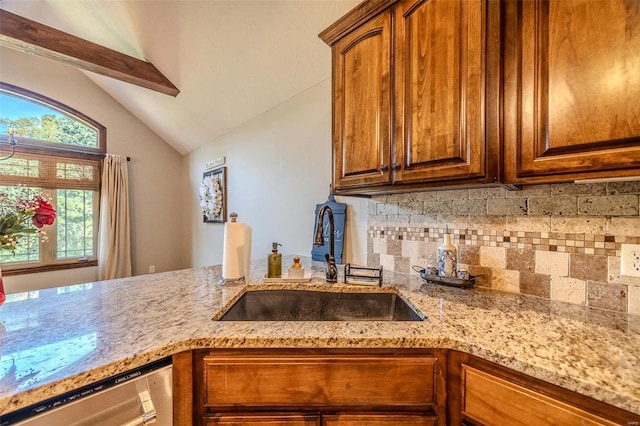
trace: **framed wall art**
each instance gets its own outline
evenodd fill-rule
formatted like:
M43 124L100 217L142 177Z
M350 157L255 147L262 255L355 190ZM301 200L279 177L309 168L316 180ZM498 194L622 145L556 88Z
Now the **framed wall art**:
M221 167L210 170L203 173L203 178L200 189L200 204L203 215L203 222L210 223L222 223L226 221L226 167Z

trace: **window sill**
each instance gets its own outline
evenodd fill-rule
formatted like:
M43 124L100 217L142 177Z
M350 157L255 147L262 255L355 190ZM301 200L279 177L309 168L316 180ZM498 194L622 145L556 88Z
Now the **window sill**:
M2 269L2 275L5 276L19 275L35 273L81 268L98 266L98 260L91 260L84 262L79 262L60 264L45 265L41 266L25 268L6 269Z

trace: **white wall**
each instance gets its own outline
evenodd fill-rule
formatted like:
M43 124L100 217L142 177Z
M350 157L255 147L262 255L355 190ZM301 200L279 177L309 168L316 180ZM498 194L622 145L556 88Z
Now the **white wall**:
M182 222L184 179L182 156L97 86L80 71L72 67L5 48L0 48L0 80L41 94L58 101L86 114L107 128L107 152L131 157L129 169L131 200L131 219L133 270L134 275L147 273L150 265L156 265L156 272L185 268L189 262L184 250L189 230ZM10 293L34 289L79 283L97 280L97 268L82 268L62 271L4 277L5 290Z
M226 157L228 198L227 213L238 212L239 221L252 225L252 259L266 258L271 249L271 242L276 241L282 243L281 253L311 256L315 205L327 201L331 179L331 80L327 79L219 138L197 149L185 156L189 183L189 195L186 221L190 221L192 238L190 248L193 267L222 263L223 224L202 223L198 191L206 163L222 156ZM345 197L337 200L348 204L344 262L366 264L366 238L367 200Z

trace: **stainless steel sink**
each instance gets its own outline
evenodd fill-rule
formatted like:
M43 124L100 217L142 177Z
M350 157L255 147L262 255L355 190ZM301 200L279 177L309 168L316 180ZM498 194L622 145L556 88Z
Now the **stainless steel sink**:
M219 321L421 321L425 318L412 309L404 300L394 293L354 293L330 292L306 290L257 290L244 293L221 317Z

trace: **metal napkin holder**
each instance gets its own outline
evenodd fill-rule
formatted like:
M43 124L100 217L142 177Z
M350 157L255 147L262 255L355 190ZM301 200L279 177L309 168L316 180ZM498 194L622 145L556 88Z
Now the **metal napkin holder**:
M345 264L344 283L347 284L349 279L351 279L365 283L369 282L373 283L377 282L378 286L382 288L383 267L375 268L364 267L358 266L354 266L349 263Z

